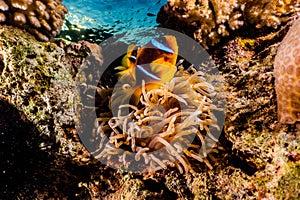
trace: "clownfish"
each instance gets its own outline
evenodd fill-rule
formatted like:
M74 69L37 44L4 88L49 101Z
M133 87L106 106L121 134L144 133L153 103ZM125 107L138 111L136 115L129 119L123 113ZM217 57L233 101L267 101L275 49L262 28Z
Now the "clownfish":
M118 74L119 80L126 81L133 80L134 84L133 85L134 91L131 98L134 104L138 103L140 99L140 95L142 94L142 81L145 80L145 87L146 91L159 88L162 83L169 82L174 76L177 70L176 63L177 58L178 54L178 47L177 42L175 37L170 35L166 35L158 38L152 39L145 45L139 48L134 45L129 45L126 55L122 58L122 66L116 68L121 71Z

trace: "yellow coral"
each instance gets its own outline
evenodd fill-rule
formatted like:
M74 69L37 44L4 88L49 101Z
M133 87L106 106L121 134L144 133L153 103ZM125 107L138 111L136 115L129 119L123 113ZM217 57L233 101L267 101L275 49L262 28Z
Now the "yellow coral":
M299 39L300 31L300 18L292 26L280 45L274 63L275 88L277 94L278 114L280 122L283 123L292 124L296 122L300 122L300 37Z
M55 35L59 32L63 22L67 9L61 4L62 0L0 0L0 24L10 25L18 27L26 30L33 35L38 39L42 41L48 41L51 37Z

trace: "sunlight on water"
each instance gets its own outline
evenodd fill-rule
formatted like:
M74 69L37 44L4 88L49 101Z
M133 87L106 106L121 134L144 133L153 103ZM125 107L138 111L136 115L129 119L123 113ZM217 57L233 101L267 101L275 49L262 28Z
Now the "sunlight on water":
M166 2L166 0L97 0L64 0L63 3L68 9L69 13L66 18L66 22L62 30L62 31L79 30L85 35L83 39L94 34L98 38L98 42L107 37L113 35L137 28L152 27L159 25L156 22L156 16L159 10ZM89 30L87 34L86 30ZM70 32L68 32L69 36Z

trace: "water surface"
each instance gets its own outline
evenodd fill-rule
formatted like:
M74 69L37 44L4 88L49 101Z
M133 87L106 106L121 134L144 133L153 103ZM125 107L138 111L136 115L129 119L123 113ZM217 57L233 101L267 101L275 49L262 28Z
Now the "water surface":
M78 40L82 39L93 40L93 38L98 42L112 35L122 33L135 28L154 27L158 25L156 22L156 16L159 10L166 2L166 0L94 0L64 0L63 3L68 9L69 13L66 18L66 22L62 30L61 35L69 35L71 40ZM73 29L73 33L69 31Z

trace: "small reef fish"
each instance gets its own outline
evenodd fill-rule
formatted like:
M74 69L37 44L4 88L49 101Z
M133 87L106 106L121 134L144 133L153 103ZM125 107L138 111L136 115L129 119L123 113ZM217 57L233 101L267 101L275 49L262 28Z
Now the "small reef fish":
M159 88L162 83L169 82L174 76L177 70L176 63L177 58L178 54L178 47L177 42L175 37L170 35L166 35L158 38L152 39L145 45L139 48L134 45L130 45L128 48L127 53L122 60L122 66L115 68L121 71L118 73L119 79L124 81L133 80L135 84L133 85L135 90L131 98L134 104L138 104L140 97L142 93L142 81L145 80L145 87L146 91Z

